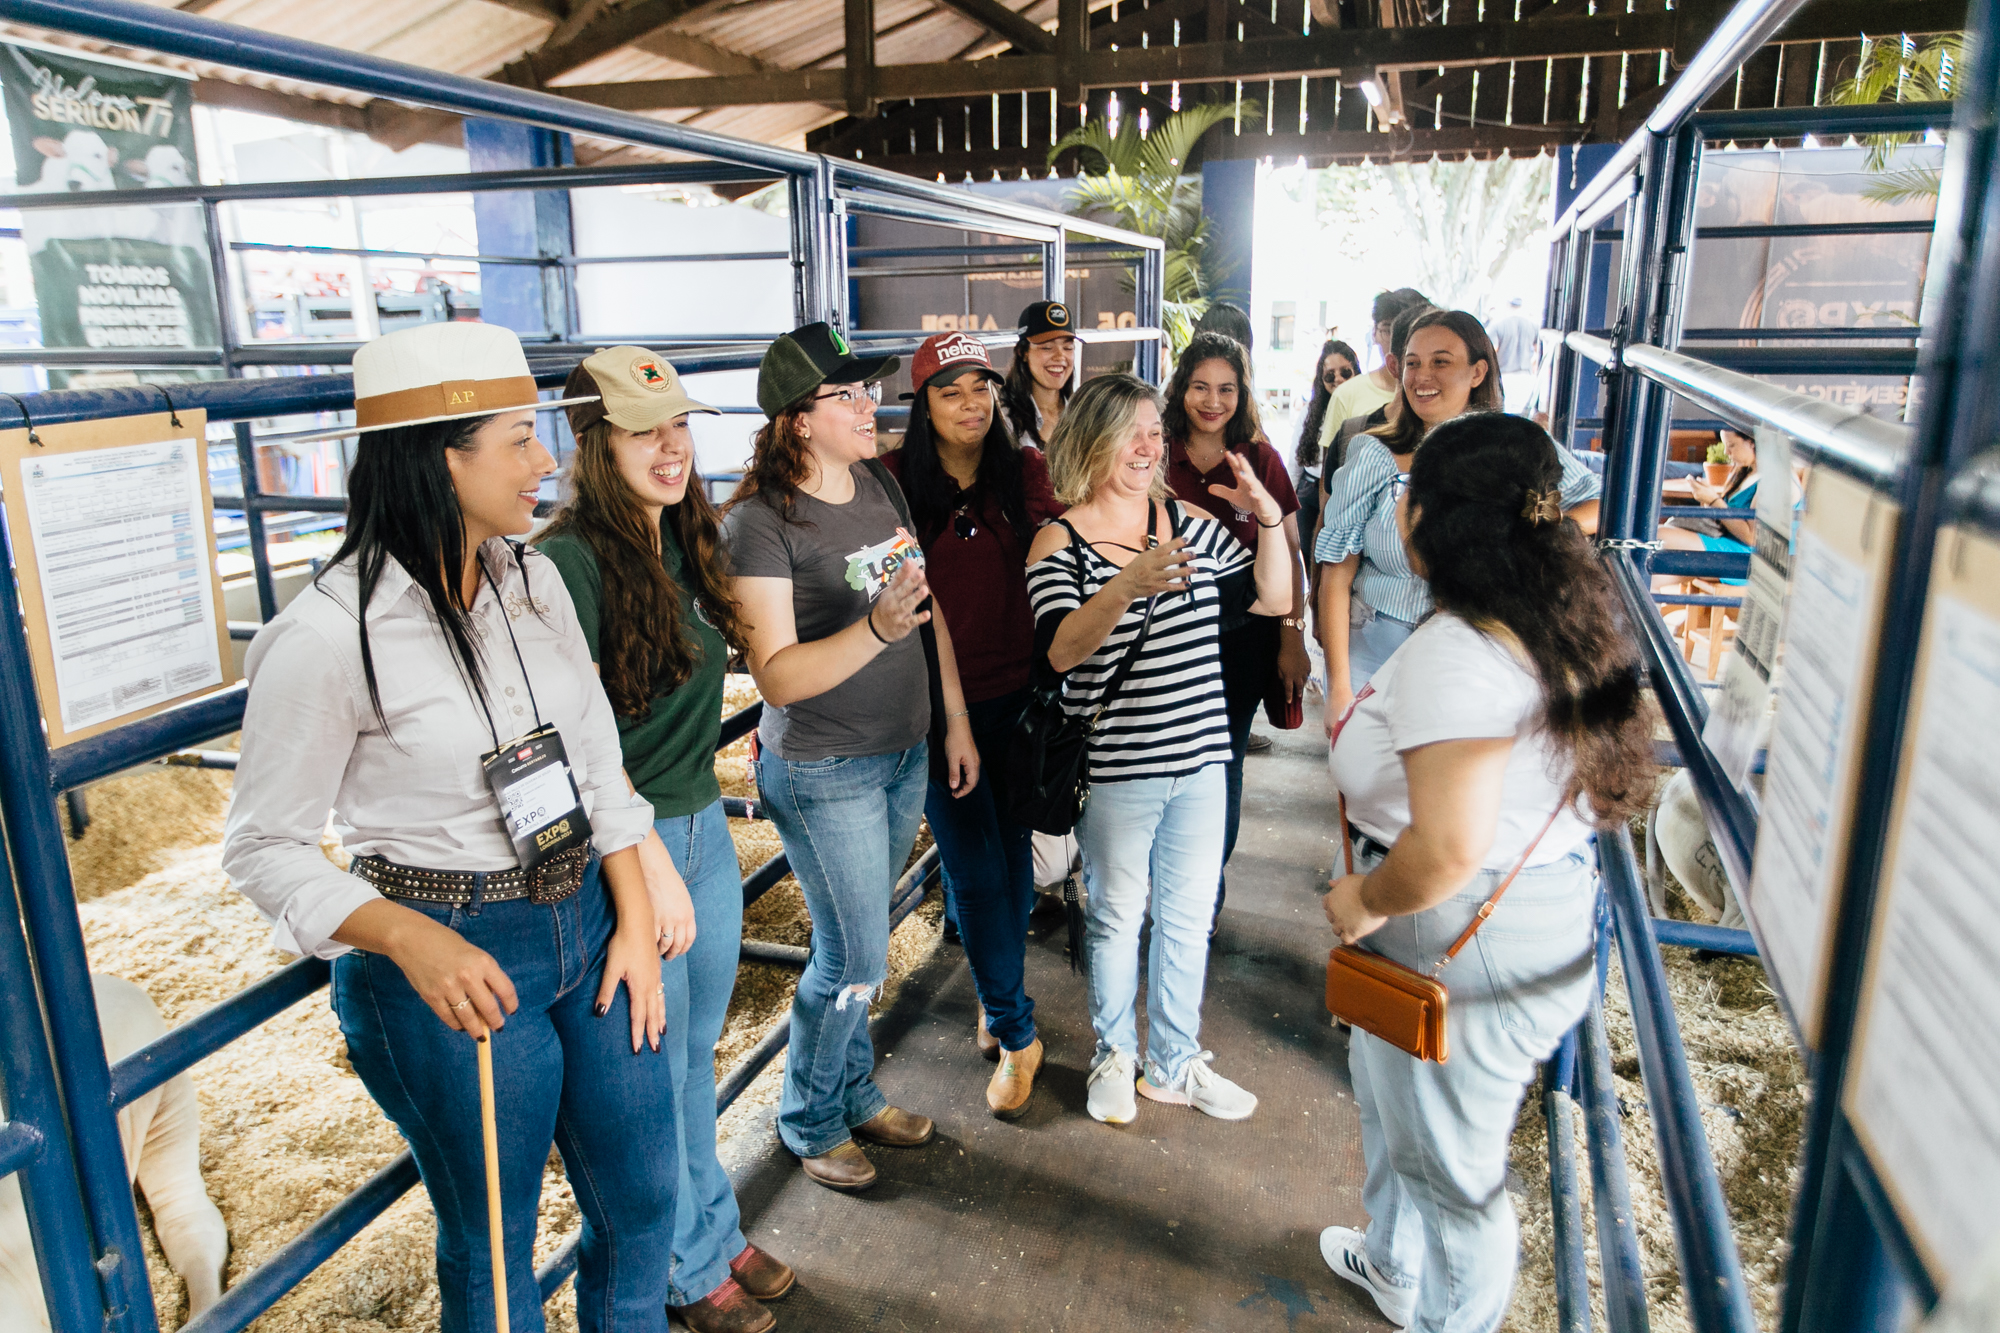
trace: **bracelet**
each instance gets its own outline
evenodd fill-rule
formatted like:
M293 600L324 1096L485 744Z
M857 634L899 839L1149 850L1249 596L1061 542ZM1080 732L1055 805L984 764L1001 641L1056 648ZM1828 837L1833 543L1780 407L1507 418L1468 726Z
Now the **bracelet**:
M1257 519L1258 527L1268 530L1277 528L1282 526L1284 521L1282 514L1277 522L1268 524L1264 523L1261 519Z
M961 711L947 713L947 720L954 718L969 716L969 710L959 710Z
M872 621L872 606L864 619L871 633L881 643L886 646L890 643L879 631Z

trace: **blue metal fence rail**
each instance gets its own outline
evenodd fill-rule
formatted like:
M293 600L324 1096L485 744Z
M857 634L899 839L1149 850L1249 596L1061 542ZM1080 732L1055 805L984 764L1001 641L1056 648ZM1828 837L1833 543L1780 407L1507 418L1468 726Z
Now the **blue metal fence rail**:
M151 1333L158 1327L115 1120L116 1110L326 984L328 965L315 959L292 963L110 1068L104 1060L55 796L233 731L240 724L245 690L239 686L52 753L46 748L13 579L0 586L0 813L20 891L0 904L0 1066L8 1119L0 1128L0 1174L19 1173L55 1327ZM1140 371L1158 377L1162 244L1153 238L925 182L494 83L454 76L123 0L4 0L0 18L111 42L451 111L696 154L710 161L627 168L560 168L386 180L201 186L147 192L140 204L194 203L204 207L219 310L229 311L229 253L216 208L229 200L414 194L485 189L569 189L634 182L784 180L792 218L792 260L796 322L823 318L849 328L845 213L871 211L973 233L1026 239L1041 256L1047 296L1062 298L1068 236L1086 237L1076 248L1135 267L1140 329L1090 333L1092 341L1134 341ZM227 315L222 347L180 355L9 351L8 362L219 365L230 378L175 386L173 403L234 425L242 494L216 500L244 514L263 619L277 611L262 516L292 510L339 513L340 497L264 495L257 484L255 419L350 409L353 382L345 374L241 379L246 366L344 366L356 343L245 345ZM414 1163L402 1155L236 1285L189 1329L207 1333L244 1328L416 1182ZM558 329L526 343L538 384L557 387L575 360L612 341L636 341L671 352L686 373L754 367L770 334L579 340ZM134 387L25 395L0 409L0 429L158 412L166 403L159 389ZM782 1023L722 1085L725 1106L784 1045ZM897 919L914 909L938 866L933 850L898 887ZM854 343L874 351L907 353L923 335L913 331L855 331ZM582 262L670 262L672 255L573 260L494 256L490 260L557 267L566 281ZM766 891L788 871L782 854L750 877L746 900ZM756 724L757 706L725 721L721 745L732 744ZM119 205L126 191L62 199L62 207ZM973 242L949 250L969 258L1015 246ZM49 207L50 198L6 195L0 207ZM551 1291L566 1269L541 1274ZM753 801L731 812L756 817Z
M1862 778L1848 838L1819 1050L1808 1054L1813 1083L1782 1316L1783 1333L1901 1328L1909 1302L1927 1307L1937 1294L1839 1107L1898 766L1933 545L1948 483L2000 425L1993 370L2000 318L2000 194L1991 184L2000 153L1994 115L2000 56L1985 39L2000 21L1997 0L1975 0L1969 18L1974 58L1960 74L1961 103L1684 114L1666 114L1673 94L1572 205L1559 226L1549 305L1554 329L1553 426L1567 443L1583 423L1585 365L1599 367L1607 467L1600 541L1679 754L1689 771L1726 874L1740 895L1749 885L1758 814L1754 798L1732 786L1700 739L1707 705L1653 605L1651 573L1743 573L1748 558L1657 551L1658 498L1671 405L1678 400L1739 426L1775 426L1815 465L1836 468L1899 500L1902 514L1863 750ZM1674 350L1688 333L1720 340L1734 330L1681 330L1680 306L1696 232L1687 206L1706 139L1907 132L1954 126L1930 263L1939 275L1918 351L1893 356L1816 347L1748 357L1705 347L1700 360ZM1650 918L1628 838L1601 838L1599 846L1693 1327L1703 1330L1752 1328L1727 1216L1657 954L1661 944L1743 950L1740 933ZM1783 391L1750 376L1802 367L1919 371L1924 385L1913 431ZM1583 332L1584 300L1607 237L1624 241L1619 285L1604 318L1610 337ZM1604 1264L1607 1308L1621 1297L1622 1265ZM1811 333L1763 330L1772 339Z

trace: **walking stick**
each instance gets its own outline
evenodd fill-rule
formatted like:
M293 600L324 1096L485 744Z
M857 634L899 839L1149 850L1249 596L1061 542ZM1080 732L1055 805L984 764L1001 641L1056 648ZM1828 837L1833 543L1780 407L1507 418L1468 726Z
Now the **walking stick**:
M489 1221L489 1245L492 1268L496 1333L510 1333L504 1243L491 1040L489 1034L477 1038L478 1068L487 1186Z

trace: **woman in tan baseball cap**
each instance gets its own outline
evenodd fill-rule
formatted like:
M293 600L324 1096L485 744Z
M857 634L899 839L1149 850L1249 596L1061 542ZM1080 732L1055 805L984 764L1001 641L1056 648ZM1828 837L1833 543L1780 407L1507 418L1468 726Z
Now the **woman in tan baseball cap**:
M332 1000L355 1072L408 1141L437 1214L437 1272L446 1328L491 1327L495 1309L475 1039L491 1039L508 1302L520 1327L541 1328L533 1249L544 1166L557 1139L587 1222L578 1265L579 1328L665 1331L679 1158L630 1127L674 1123L677 1089L670 1052L660 1048L666 1005L660 954L685 948L683 938L662 939L639 847L655 838L650 807L625 781L616 724L567 589L547 559L512 540L530 530L541 484L557 465L536 436L537 387L516 335L497 326L441 322L391 334L365 345L353 359L357 445L345 538L325 569L249 646L239 781L226 824L223 867L273 924L277 947L333 961ZM329 808L353 866L343 872L320 851ZM594 853L604 890L578 892Z
M535 544L560 570L616 716L626 773L652 811L662 848L648 841L649 883L663 887L667 914L691 923L695 940L685 955L666 961L666 1040L685 1047L686 1067L680 1086L682 1181L674 1232L670 1305L693 1333L762 1333L776 1322L760 1302L785 1295L794 1281L791 1269L746 1241L731 1182L716 1157L714 1049L723 1032L738 965L743 909L738 865L714 769L728 659L744 647L719 537L719 518L696 467L691 414L717 411L691 398L671 362L629 344L602 350L576 366L564 390L576 446L567 471L565 505Z

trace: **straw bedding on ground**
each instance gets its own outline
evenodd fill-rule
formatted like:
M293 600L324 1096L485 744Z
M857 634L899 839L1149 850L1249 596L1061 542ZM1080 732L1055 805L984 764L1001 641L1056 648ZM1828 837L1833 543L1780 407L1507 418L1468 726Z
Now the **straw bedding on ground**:
M270 947L267 927L220 873L219 840L231 775L214 770L145 770L90 789L91 829L69 849L92 966L144 985L172 1024L184 1021L289 961ZM338 1029L322 994L309 998L196 1068L206 1181L230 1225L232 1281L254 1267L398 1153L403 1145L349 1069ZM1668 949L1667 972L1761 1326L1773 1326L1805 1094L1803 1069L1758 964L1740 959L1702 960ZM254 1326L261 1333L427 1333L437 1327L430 1214L422 1191L415 1189ZM1614 962L1607 1017L1635 1210L1657 1333L1686 1328L1673 1243L1621 977ZM1522 1222L1522 1270L1508 1333L1543 1333L1556 1328L1546 1150L1539 1100L1532 1089L1513 1142L1513 1191ZM789 1008L797 974L786 967L745 964L717 1052L718 1070L729 1069ZM806 944L811 922L795 882L788 877L749 910L746 935L778 943ZM892 940L887 995L932 952L939 937L939 906L934 893ZM552 1157L541 1208L542 1260L578 1225L573 1199ZM777 1097L782 1056L744 1094L722 1122L724 1162L737 1155L730 1137ZM734 820L732 828L745 875L781 850L769 823ZM165 1329L177 1329L184 1313L180 1283L165 1269L147 1231L155 1290ZM747 740L717 755L724 793L750 796ZM1587 1166L1579 1163L1593 1287L1597 1273ZM575 1327L568 1289L549 1306L552 1328ZM746 684L732 679L726 713L754 699Z

